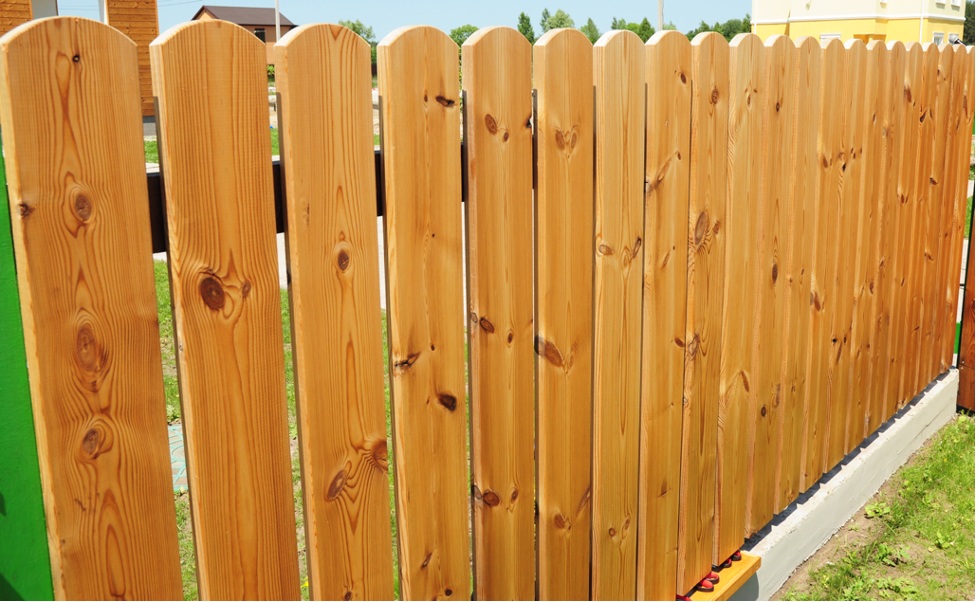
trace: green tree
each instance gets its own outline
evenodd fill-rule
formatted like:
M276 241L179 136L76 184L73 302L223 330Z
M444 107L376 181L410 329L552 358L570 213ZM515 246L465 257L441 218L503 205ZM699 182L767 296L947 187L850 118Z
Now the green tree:
M470 24L467 24L451 30L448 36L457 43L459 47L473 34L478 30L478 27Z
M596 25L592 19L588 19L587 23L579 29L580 31L586 35L591 42L591 43L595 43L601 37L601 33Z
M633 32L638 35L642 42L646 42L654 35L655 30L646 17L639 23L633 22L629 22L625 19L612 18L611 29L620 30L628 30Z
M748 14L742 19L731 19L723 23L716 22L714 25L710 26L705 21L701 21L698 27L686 34L690 40L700 33L713 31L721 34L728 42L739 33L749 33L751 30L751 22L750 15Z
M544 8L540 22L542 30L545 33L551 29L564 28L574 28L575 24L571 16L560 8L552 16L548 10Z
M974 0L966 0L964 30L962 40L966 45L974 45L975 41L975 4Z
M678 30L676 26L673 22L669 21L669 22L664 24L663 27L663 31L676 30Z
M529 17L526 13L522 12L519 16L517 30L526 37L530 44L534 44L536 40L536 36Z
M548 8L544 8L541 15L540 25L542 34L549 30L549 22L551 15Z

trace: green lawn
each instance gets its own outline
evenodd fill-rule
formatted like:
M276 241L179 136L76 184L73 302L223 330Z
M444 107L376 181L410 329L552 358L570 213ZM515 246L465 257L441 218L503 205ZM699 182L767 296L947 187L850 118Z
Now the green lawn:
M973 416L960 414L937 434L931 443L892 478L855 519L848 524L815 556L807 573L793 576L790 587L784 596L785 600L859 600L882 599L927 600L973 599L975 576L974 534L975 530L975 425Z
M167 266L166 262L154 262L158 313L159 317L167 417L171 424L179 421L181 416L174 350L174 336ZM183 582L184 600L198 600L195 559L189 503L189 495L185 492L176 492L175 496ZM289 436L293 442L297 439L297 426L295 410L295 386L294 382L288 292L282 288L280 295L285 361L286 388L288 411ZM300 573L303 600L309 598L307 572L305 535L300 470L297 445L293 445L292 474ZM393 446L391 440L389 380L387 376L387 321L383 312L377 317L381 320L383 344L386 414L388 449L392 455ZM399 583L397 576L396 536L393 497L393 480L389 480L391 529L393 536L394 582L395 594L399 595Z

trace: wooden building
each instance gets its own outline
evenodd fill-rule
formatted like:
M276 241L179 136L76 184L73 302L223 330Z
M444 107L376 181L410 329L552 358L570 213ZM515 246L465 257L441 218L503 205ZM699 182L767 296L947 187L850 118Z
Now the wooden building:
M99 5L99 19L121 31L137 44L140 72L140 87L142 102L142 113L145 118L153 118L154 112L149 56L149 45L159 34L157 7L157 0L100 0ZM5 34L12 29L32 19L58 15L57 0L1 0L0 5L0 35Z
M232 22L250 31L266 43L267 51L267 63L270 65L274 63L274 44L278 41L276 34L275 12L273 8L240 7L204 5L197 12L191 20L210 20L214 19ZM280 14L280 25L282 36L297 26L282 14Z

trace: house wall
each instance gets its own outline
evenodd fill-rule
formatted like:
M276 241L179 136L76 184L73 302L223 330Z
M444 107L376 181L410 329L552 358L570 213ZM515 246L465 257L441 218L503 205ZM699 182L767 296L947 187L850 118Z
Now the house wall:
M142 113L144 117L154 116L154 108L149 53L149 45L159 34L156 0L106 0L107 20L109 25L121 31L136 43L138 56Z
M3 0L0 4L0 37L15 27L32 19L32 13L30 0Z

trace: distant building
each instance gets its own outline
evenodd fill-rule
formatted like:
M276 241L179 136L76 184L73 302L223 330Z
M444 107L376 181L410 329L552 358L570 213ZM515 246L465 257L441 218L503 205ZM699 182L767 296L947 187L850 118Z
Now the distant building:
M250 31L266 44L267 50L267 61L269 65L274 63L274 53L273 46L278 41L276 37L275 9L271 8L259 8L203 5L197 12L191 20L210 20L214 19L232 22ZM286 18L284 14L280 14L280 22L281 32L283 36L297 25Z
M876 40L889 41L949 43L952 36L962 38L965 18L965 0L753 0L752 22L753 32L763 39L775 34L783 34L795 39L806 35L822 40L837 38L846 41L855 38L865 41Z
M149 120L154 114L154 107L150 72L149 45L159 34L158 27L157 0L98 0L99 20L121 31L136 43L140 73L140 86L143 117ZM0 0L0 35L30 20L58 15L58 0Z

